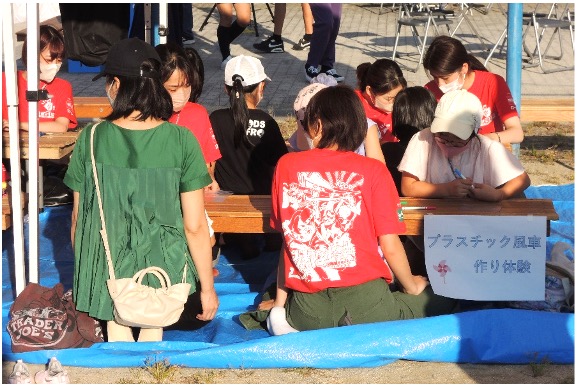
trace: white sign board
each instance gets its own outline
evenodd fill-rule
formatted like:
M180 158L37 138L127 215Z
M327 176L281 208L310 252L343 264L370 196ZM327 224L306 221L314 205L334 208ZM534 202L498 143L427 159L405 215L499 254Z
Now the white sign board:
M546 233L546 217L538 216L482 216L448 215L425 215L424 220L424 246L426 267L430 282L435 293L446 297L471 300L544 300L545 289Z

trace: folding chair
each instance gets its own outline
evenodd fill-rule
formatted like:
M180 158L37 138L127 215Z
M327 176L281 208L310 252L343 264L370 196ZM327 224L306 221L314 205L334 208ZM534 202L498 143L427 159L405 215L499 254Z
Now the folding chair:
M499 54L501 55L505 46L507 45L507 28L508 30L507 21L508 16L507 12L503 9L502 5L498 3L497 6L501 13L505 18L505 26L501 34L485 60L484 65L486 66L491 59L494 53L500 44ZM530 58L532 55L532 51L528 47L526 41L526 36L532 25L532 18L533 12L523 12L523 18L522 23L525 27L522 37L522 41L523 49L526 55ZM550 15L546 13L536 13L536 17L547 17ZM535 9L536 11L538 4Z
M438 25L445 25L449 34L450 30L449 25L453 23L453 20L447 19L446 14L441 11L434 11L429 8L427 4L422 5L425 11L411 11L408 3L402 3L399 7L399 11L397 21L397 29L393 53L391 58L394 62L397 55L397 48L400 37L401 27L405 26L410 27L412 34L416 44L419 56L419 60L415 68L410 68L400 63L398 64L413 72L417 72L422 62L426 46L430 26L433 25L436 34L439 35ZM424 35L422 39L416 27L424 27Z
M252 23L254 23L255 36L258 37L259 35L258 31L258 27L255 10L254 3L251 3L251 8L253 17L252 19ZM201 26L198 31L202 31L204 27L208 24L208 21L216 8L217 4L218 3L215 3L209 12L201 25ZM265 3L266 6L271 16L271 18L274 24L274 15L272 10L269 4Z
M536 44L535 50L530 54L529 63L524 65L523 68L529 68L539 65L544 74L569 70L574 70L574 65L564 66L549 69L545 68L545 64L544 59L562 60L563 54L563 44L561 38L561 29L567 29L570 31L571 43L573 54L575 53L573 35L573 24L570 18L569 4L568 2L562 12L558 14L557 3L553 3L550 11L548 17L538 17L535 11L532 15L532 23ZM555 37L557 34L559 45L559 55L547 55ZM553 29L550 38L544 51L541 50L541 44L547 28ZM538 62L535 61L535 53L537 53Z
M478 39L481 44L483 51L488 51L487 47L486 40L477 30L473 22L469 17L473 15L473 9L477 9L481 13L486 15L489 8L483 13L479 8L474 8L470 5L466 3L461 3L460 7L461 11L457 18L457 22L450 35L453 38L457 31L464 21L468 25L471 30L476 38Z

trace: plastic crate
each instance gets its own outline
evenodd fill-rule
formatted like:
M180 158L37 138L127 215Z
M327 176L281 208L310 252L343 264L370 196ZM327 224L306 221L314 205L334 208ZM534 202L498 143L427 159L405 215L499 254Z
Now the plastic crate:
M104 69L104 65L96 66L88 66L79 61L68 59L68 72L71 73L99 73Z

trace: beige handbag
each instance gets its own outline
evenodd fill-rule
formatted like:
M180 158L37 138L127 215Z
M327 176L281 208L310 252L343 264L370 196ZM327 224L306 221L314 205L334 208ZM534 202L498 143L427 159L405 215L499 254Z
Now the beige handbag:
M91 150L91 159L102 227L100 231L106 254L109 273L107 284L114 306L114 315L116 323L128 326L150 328L162 328L176 323L182 313L190 291L191 284L185 282L187 265L185 263L182 282L178 284L172 285L169 276L162 268L153 266L140 270L131 278L116 279L108 241L100 191L94 156L94 134L97 124L92 127L90 140ZM162 287L156 288L144 285L140 282L148 274L153 274L159 281Z

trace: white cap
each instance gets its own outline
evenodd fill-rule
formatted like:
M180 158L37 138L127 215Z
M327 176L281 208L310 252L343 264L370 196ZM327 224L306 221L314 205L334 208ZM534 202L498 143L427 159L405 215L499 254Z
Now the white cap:
M242 77L241 82L244 87L260 83L265 79L270 81L271 79L265 74L264 69L259 59L251 56L240 55L232 58L226 65L225 70L225 84L229 86L233 86L233 75L239 75Z
M473 132L477 133L479 130L483 113L482 105L479 99L473 94L465 90L454 90L443 95L439 101L435 111L434 119L431 125L431 133L447 132L455 135L463 140L467 140Z

